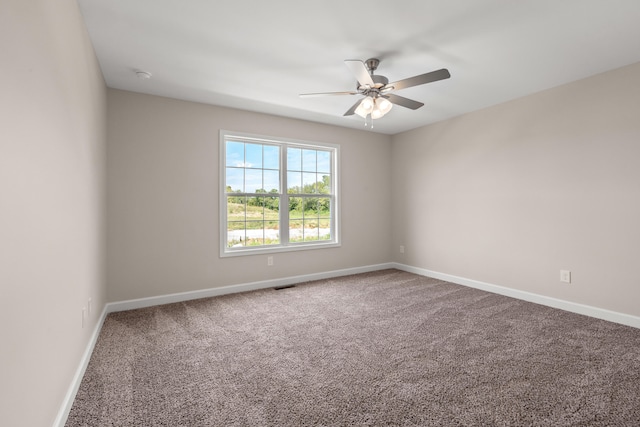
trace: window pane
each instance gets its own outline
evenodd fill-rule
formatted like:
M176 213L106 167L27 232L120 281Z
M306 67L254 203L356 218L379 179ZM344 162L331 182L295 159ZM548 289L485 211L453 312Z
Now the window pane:
M312 194L316 192L316 181L317 175L314 173L309 173L305 172L301 175L303 175L303 193L308 194Z
M238 168L226 168L226 186L227 184L226 192L244 192L244 169Z
M331 208L330 204L331 200L328 197L318 198L318 215L319 217L328 218L331 216Z
M259 192L256 190L263 190L262 174L262 170L258 169L245 169L245 192L250 193L254 193Z
M264 208L265 206L265 219L278 220L279 218L279 205L280 201L279 197L265 197Z
M290 193L302 193L302 173L298 172L287 172L287 187L288 185L287 192Z
M302 171L302 150L297 148L287 148L287 170L294 171Z
M244 246L244 242L246 241L245 232L245 222L235 222L229 221L227 228L227 247L231 247Z
M247 221L246 226L246 241L245 246L255 246L262 245L264 238L263 221Z
M318 199L316 198L304 198L304 214L305 218L308 216L317 216L318 208Z
M317 169L316 164L316 150L311 150L304 149L302 152L302 166L303 166L302 170L306 172L316 172Z
M317 187L317 192L321 194L330 194L331 192L331 179L330 175L324 175L318 174Z
M242 167L244 164L244 143L238 142L228 141L226 144L226 166L231 167Z
M289 200L289 215L290 219L303 219L303 207L302 198L298 197L290 197Z
M331 153L327 151L317 151L317 171L321 173L325 173L330 174L331 170Z
M319 240L331 240L331 237L330 226L326 226L328 227L321 227L319 231Z
M247 212L246 214L247 220L258 220L262 221L264 218L264 197L259 196L255 197L248 197L247 204Z
M265 224L265 244L280 244L279 225L279 221L267 221Z
M245 221L246 205L246 198L242 197L232 196L227 196L227 221Z
M304 231L303 229L304 236L304 241L313 241L318 240L319 233L318 235L317 221L314 219L304 219Z
M270 169L279 170L280 158L280 148L276 146L266 145L264 147L264 156L263 161L265 169Z
M250 168L262 168L262 145L256 144L251 144L247 143L245 146L245 167Z
M280 181L279 171L275 170L264 170L264 189L268 192L273 192L271 191L280 192L280 184L279 179Z
M289 225L289 242L299 242L303 240L303 220L290 220Z
M226 168L226 192L244 192L244 169L238 168Z

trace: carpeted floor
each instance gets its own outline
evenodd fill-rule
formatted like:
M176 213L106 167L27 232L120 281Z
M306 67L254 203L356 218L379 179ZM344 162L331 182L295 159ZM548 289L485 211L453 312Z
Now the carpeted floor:
M319 425L524 426L640 426L640 330L395 270L382 271L312 282L281 290L270 289L110 314L107 318L67 422L67 426L292 426Z

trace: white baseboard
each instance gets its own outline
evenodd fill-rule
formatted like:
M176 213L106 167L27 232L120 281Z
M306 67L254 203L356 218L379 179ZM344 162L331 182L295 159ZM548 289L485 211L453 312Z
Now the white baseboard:
M107 311L105 306L97 323L81 359L78 367L65 396L61 407L52 426L54 427L64 427L71 409L85 372L94 349L101 330L107 315Z
M392 263L392 267L401 270L424 276L430 277L453 283L478 289L502 295L559 309L617 323L638 328L640 328L640 317L630 315L590 306L523 291L466 278L415 267L398 263Z
M118 302L108 303L106 309L108 313L142 308L178 302L242 292L281 286L305 282L368 272L394 268L393 263L380 264L309 274L261 281L220 287L188 292L177 293L159 296L129 300Z

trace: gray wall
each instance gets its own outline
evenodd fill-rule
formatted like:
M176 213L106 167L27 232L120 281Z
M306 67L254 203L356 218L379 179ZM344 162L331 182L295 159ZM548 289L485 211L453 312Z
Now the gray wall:
M392 241L394 260L408 265L633 315L640 316L640 166L640 63L480 111L394 136L392 147L393 212ZM559 282L560 269L571 270L573 283L566 285ZM398 245L406 245L406 254L400 255Z
M104 306L106 297L103 278L104 147L106 138L106 88L75 0L52 1L3 0L0 4L0 51L2 55L0 71L0 423L4 426L50 426L54 421ZM80 311L87 306L89 297L93 299L94 309L83 330Z
M107 200L107 276L109 301L120 301L349 268L388 262L390 258L390 176L389 161L391 149L389 136L254 113L110 89L108 95ZM342 247L273 254L274 266L268 268L266 255L219 258L219 133L220 129L340 145L340 186Z

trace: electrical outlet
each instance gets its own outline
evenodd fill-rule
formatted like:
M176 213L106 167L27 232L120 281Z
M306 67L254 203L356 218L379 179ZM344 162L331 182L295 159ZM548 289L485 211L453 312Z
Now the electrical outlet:
M399 252L402 254L406 253L405 252L405 248L402 244L399 248Z
M274 265L273 256L268 256L267 260L267 264L268 266L272 266Z
M560 281L564 283L571 283L571 272L567 270L561 270L560 273Z

